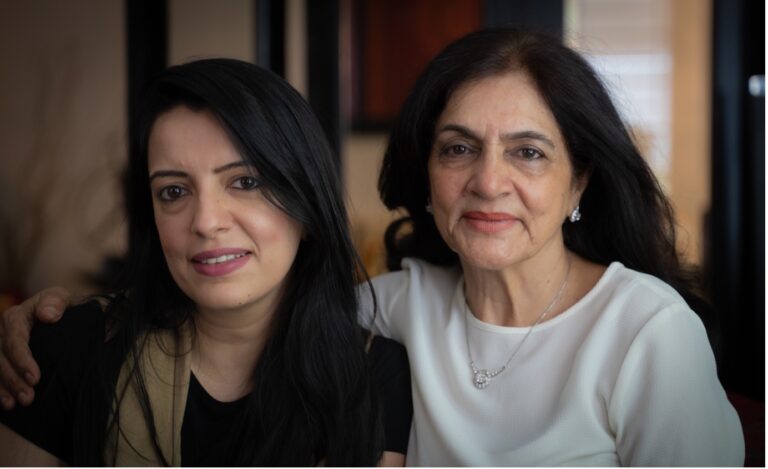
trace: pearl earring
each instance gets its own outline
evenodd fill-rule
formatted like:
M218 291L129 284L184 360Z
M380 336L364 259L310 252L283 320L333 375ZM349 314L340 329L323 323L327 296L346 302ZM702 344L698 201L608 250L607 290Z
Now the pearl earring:
M425 206L425 211L430 214L434 214L432 205L431 204L431 200L429 197Z
M577 222L581 219L581 215L579 205L577 205L570 214L569 219L572 223L576 223Z

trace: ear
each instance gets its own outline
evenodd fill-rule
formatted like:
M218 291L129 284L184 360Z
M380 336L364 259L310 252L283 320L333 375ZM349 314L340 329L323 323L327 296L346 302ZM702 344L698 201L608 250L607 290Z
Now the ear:
M585 173L579 177L574 179L574 189L573 189L576 194L580 199L588 184L591 174L589 173Z
M585 190L586 190L589 183L589 173L585 172L585 173L578 177L574 177L571 183L571 198L568 205L568 212L566 215L566 219L576 207L578 207L581 201L581 197Z
M572 182L571 193L571 203L570 209L573 210L579 203L581 199L583 193L587 187L590 178L590 174L586 171L584 174L578 177L574 177Z

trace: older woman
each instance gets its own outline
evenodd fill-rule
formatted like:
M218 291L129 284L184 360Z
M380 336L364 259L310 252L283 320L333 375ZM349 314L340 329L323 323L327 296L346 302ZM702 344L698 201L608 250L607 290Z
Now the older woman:
M582 57L552 39L505 29L476 32L447 47L427 68L407 101L392 134L380 178L381 197L389 209L405 208L410 216L391 225L387 234L389 268L402 270L373 279L382 312L377 331L404 343L410 355L415 410L408 463L447 465L742 465L743 441L739 420L716 377L715 364L703 325L678 293L688 288L675 249L674 222L665 196L631 139L600 80ZM400 235L402 225L410 225L410 231Z
M674 225L669 204L629 135L599 78L581 56L552 39L515 30L500 29L475 32L446 47L429 65L407 100L391 136L380 179L381 198L390 209L406 209L408 216L389 227L386 237L389 267L395 271L373 279L380 313L376 320L376 331L406 344L411 362L414 410L407 462L413 465L666 465L742 465L745 450L739 421L716 376L715 361L702 323L679 294L689 288L675 250ZM371 318L373 300L363 292L362 317Z

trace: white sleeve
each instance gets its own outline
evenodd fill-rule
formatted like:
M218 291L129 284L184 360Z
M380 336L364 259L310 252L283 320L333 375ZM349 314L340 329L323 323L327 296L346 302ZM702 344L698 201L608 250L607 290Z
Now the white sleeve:
M372 283L368 282L363 282L357 285L358 313L358 321L361 326L368 329L372 329L377 334L381 333L375 329L375 324L373 323L375 307L374 306L374 296Z
M622 466L743 466L745 453L743 434L737 413L729 402L716 374L715 361L703 325L697 316L683 305L673 305L653 316L637 334L624 359L609 404L609 422L615 433L617 451Z
M403 342L400 324L397 318L398 314L402 316L401 312L406 310L402 304L403 293L408 287L408 271L398 271L381 275L371 279L371 283L365 282L358 285L358 319L361 326L372 330L375 334L394 339L399 342Z

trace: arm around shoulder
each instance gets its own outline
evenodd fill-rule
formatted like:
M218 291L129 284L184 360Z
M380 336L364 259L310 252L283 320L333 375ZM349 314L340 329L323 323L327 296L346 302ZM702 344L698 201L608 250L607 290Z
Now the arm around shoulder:
M31 332L35 319L45 322L57 322L71 300L71 295L66 289L59 287L51 287L36 294L19 305L14 306L0 313L0 373L0 405L7 410L11 409L17 400L23 405L29 405L34 398L34 391L32 387L40 380L40 371L28 345Z

